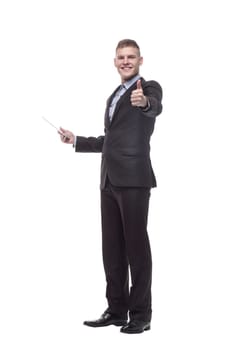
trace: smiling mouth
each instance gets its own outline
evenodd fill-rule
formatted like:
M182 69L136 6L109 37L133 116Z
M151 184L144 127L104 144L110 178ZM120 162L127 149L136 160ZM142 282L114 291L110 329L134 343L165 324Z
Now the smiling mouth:
M120 68L123 70L131 70L133 68L128 66L124 66Z

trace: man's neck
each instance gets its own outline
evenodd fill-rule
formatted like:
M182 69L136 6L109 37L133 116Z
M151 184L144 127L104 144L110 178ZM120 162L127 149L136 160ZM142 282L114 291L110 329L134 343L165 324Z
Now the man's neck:
M123 83L127 90L130 86L132 86L139 78L140 80L140 75L139 74L135 75L134 77L132 77L128 80L123 82Z

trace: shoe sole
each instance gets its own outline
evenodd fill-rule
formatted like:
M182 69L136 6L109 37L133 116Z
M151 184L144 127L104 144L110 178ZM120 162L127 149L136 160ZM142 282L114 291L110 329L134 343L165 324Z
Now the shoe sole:
M112 322L103 324L97 324L86 322L84 322L84 325L91 327L97 328L100 327L104 327L112 325L120 327L118 326L125 326L127 323L127 321L114 321L116 322Z
M142 330L138 331L126 331L121 329L120 331L123 333L128 334L140 334L144 332L145 331L147 331L151 329L151 328L152 327L148 326L146 327Z

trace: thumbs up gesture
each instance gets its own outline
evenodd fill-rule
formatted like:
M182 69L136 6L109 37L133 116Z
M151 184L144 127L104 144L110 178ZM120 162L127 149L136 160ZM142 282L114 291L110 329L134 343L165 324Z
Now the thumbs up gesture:
M144 95L141 83L141 82L140 78L137 82L137 87L136 89L132 91L131 96L131 102L132 106L143 107L143 108L147 106L148 102L148 100L146 96Z

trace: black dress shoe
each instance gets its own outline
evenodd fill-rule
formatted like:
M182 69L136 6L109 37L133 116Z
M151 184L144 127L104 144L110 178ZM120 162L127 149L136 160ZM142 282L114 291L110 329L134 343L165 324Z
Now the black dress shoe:
M112 325L119 326L123 326L127 324L127 319L125 319L119 316L114 315L106 311L106 312L103 313L99 319L91 321L84 321L84 325L86 325L92 327L102 327Z
M123 333L132 334L141 333L145 331L150 330L150 322L148 322L137 320L132 320L126 325L122 327L120 331Z

